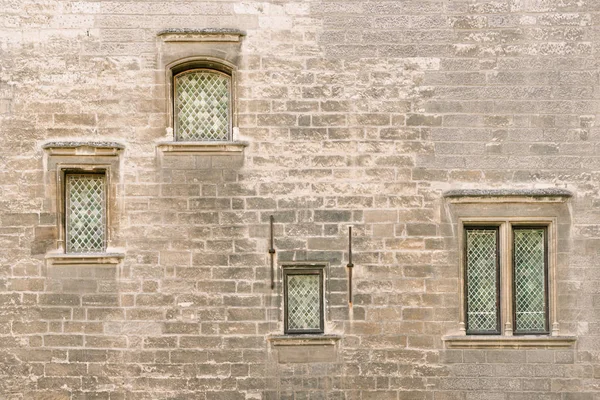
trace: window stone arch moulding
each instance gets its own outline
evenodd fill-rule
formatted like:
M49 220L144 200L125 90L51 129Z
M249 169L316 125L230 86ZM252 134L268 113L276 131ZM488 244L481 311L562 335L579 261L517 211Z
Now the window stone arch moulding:
M124 257L124 252L119 245L117 237L122 207L118 189L121 182L121 165L123 161L122 154L125 148L122 144L114 142L106 142L92 141L88 142L68 141L55 141L42 144L44 154L43 161L44 183L47 201L44 207L49 216L55 216L55 224L43 227L44 231L53 232L40 238L49 250L45 252L49 274L52 267L69 266L80 267L84 265L89 266L114 266L120 263ZM66 242L66 204L67 200L66 185L66 179L68 174L93 174L101 176L104 182L104 211L105 219L104 236L104 245L101 250L88 253L84 252L68 252Z
M452 238L453 246L456 250L453 264L458 268L458 285L457 292L459 308L459 319L455 328L443 338L446 348L571 348L577 338L562 330L559 321L558 270L568 267L568 257L570 244L571 216L569 202L572 195L570 191L559 188L544 188L542 189L468 189L450 190L443 193L444 207L443 217L448 227L447 235ZM548 236L545 243L548 248L547 266L548 276L547 299L549 332L545 334L521 335L514 334L511 316L515 306L512 299L513 292L511 271L512 251L510 239L511 229L516 226L538 226L547 228ZM502 298L498 305L500 312L500 334L477 335L469 334L465 331L466 313L466 293L465 278L466 270L464 229L477 226L496 226L500 233L498 252L501 276L499 289Z
M237 122L237 70L240 56L241 42L246 33L236 29L209 28L207 29L169 29L159 32L157 36L158 64L162 71L158 73L158 78L165 89L166 139L157 143L157 148L166 155L212 155L235 154L241 155L247 143L236 140L238 135ZM194 69L210 70L230 76L230 124L228 140L210 141L176 141L174 103L175 99L174 77L179 74Z

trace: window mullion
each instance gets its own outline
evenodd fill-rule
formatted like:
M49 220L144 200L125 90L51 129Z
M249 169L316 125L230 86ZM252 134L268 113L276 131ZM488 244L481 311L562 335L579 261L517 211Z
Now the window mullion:
M514 328L513 325L513 314L514 310L513 299L513 275L512 264L513 260L512 241L512 224L507 221L502 227L502 263L501 270L503 290L502 290L501 295L503 298L503 308L502 312L504 324L504 330L503 334L507 336L512 336Z

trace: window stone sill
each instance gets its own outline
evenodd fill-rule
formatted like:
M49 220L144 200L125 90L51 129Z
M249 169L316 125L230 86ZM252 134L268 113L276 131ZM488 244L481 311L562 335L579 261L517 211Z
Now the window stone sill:
M172 155L241 155L248 144L247 142L162 142L157 144L157 148L163 152Z
M59 266L64 265L68 266L73 265L96 265L113 266L119 264L125 256L125 253L111 252L109 253L68 254L62 253L48 253L45 257L52 266Z
M271 335L266 339L274 346L298 346L309 345L330 346L334 346L341 339L341 335L325 334L296 334L294 335Z
M573 348L576 341L576 336L483 336L470 336L446 336L442 338L447 349L500 349L505 348L516 349L539 348Z
M42 145L42 148L46 150L49 155L58 156L117 156L125 147L124 145L114 142L79 142L64 141L60 142L49 142Z

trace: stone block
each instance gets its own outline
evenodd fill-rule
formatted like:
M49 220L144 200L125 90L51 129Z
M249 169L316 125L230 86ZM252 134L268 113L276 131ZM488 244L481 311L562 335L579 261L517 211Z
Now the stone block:
M302 346L279 346L277 349L277 357L279 363L319 363L336 362L337 351L335 346L304 345Z

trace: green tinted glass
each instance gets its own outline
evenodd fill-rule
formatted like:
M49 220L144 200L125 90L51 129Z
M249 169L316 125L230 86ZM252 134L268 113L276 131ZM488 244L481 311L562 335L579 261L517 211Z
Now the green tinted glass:
M105 176L98 174L66 174L66 235L67 253L101 252L105 251L106 213L105 186Z
M195 70L179 74L175 79L175 107L176 131L177 139L185 141L223 141L229 139L230 121L230 101L231 81L230 77L217 72L202 70Z
M528 333L543 332L547 331L546 322L546 279L545 256L545 229L514 229L514 266L515 330L519 332Z
M317 330L321 329L321 301L320 276L316 274L298 275L290 275L287 275L287 324L288 330Z
M466 229L466 239L467 285L466 289L468 332L498 332L498 282L497 243L498 237L496 229Z

